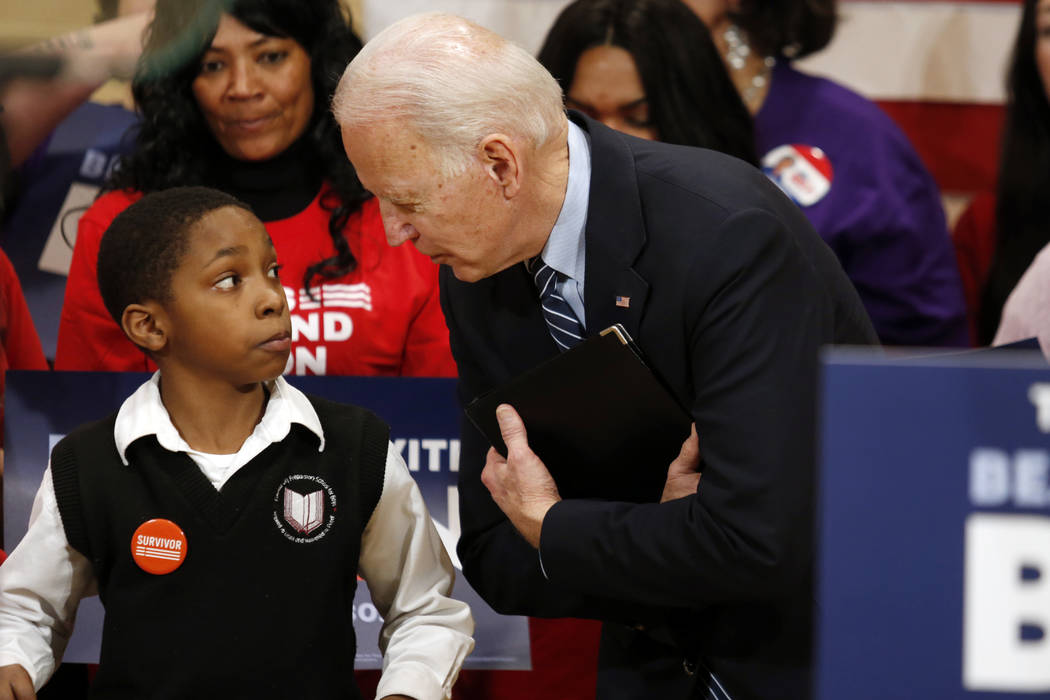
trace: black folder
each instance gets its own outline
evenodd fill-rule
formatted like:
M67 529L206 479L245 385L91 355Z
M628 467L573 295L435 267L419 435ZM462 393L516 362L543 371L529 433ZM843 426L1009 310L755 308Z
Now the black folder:
M563 498L585 498L637 502L658 502L666 479L666 470L690 432L691 417L645 363L625 330L618 323L503 385L474 399L466 408L467 415L501 455L507 455L494 410L503 402L512 405L523 419L531 449L541 458L551 473Z

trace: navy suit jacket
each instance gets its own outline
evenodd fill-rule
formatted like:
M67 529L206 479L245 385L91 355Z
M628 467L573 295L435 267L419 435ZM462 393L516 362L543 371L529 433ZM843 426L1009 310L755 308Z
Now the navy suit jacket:
M700 439L702 476L697 494L660 505L565 499L550 510L543 524L539 558L498 509L479 479L489 445L466 419L463 425L459 483L462 535L458 549L468 581L497 611L509 614L588 617L615 623L613 644L604 638L599 673L599 697L688 696L685 681L665 677L682 671L682 659L700 660L716 671L734 698L803 697L808 693L812 596L818 354L824 344L872 344L878 341L862 304L835 257L796 207L755 168L721 153L634 139L575 113L569 114L589 135L592 166L586 236L585 322L588 336L620 322L637 342L651 367L691 410ZM541 316L536 290L523 265L517 265L473 284L457 281L446 267L441 270L441 297L460 377L459 392L463 404L558 353ZM636 469L666 471L667 463L637 464ZM670 662L653 666L649 658L664 655ZM617 297L629 297L629 307L616 304Z

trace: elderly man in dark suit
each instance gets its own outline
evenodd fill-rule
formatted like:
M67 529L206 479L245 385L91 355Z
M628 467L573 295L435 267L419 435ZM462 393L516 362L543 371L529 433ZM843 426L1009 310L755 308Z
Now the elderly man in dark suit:
M528 447L527 429L511 407L497 410L509 454L505 460L465 421L460 464L461 558L470 584L499 612L604 619L598 688L600 698L800 698L809 694L813 603L815 428L818 351L823 344L874 344L872 325L837 261L797 209L755 168L718 153L633 139L562 108L560 89L526 52L466 20L438 14L403 19L373 39L348 67L333 102L349 157L366 187L378 197L391 245L409 241L441 266L441 292L464 403L615 323L624 324L654 370L691 411L703 456L701 480L696 437L689 438L672 464L637 464L635 468L668 473L663 500L641 504L561 498L543 463Z

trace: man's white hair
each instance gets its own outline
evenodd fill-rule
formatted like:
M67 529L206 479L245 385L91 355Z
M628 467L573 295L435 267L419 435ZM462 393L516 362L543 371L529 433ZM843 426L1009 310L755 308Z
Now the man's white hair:
M460 17L439 13L413 15L392 24L367 43L345 70L333 97L332 108L337 122L344 128L366 125L397 118L403 119L435 150L439 167L447 177L463 171L475 156L476 148L485 137L496 132L525 140L537 148L560 133L566 121L560 87L546 69L523 49L491 31Z

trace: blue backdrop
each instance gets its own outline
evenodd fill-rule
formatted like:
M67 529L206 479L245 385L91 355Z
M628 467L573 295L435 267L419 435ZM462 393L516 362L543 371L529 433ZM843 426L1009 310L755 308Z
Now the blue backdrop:
M823 391L817 687L820 700L907 698L983 698L1050 697L1050 413L1050 369L1037 353L1001 352L906 360L839 352L827 357Z

